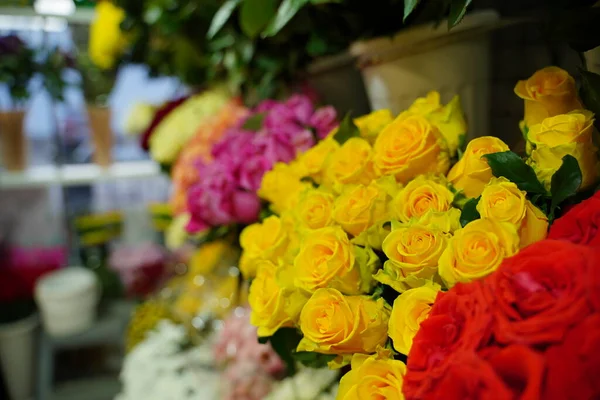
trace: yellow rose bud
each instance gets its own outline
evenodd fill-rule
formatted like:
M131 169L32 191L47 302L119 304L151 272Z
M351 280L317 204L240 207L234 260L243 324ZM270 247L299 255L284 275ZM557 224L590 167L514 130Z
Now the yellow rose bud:
M539 124L531 126L528 134L529 146L531 154L528 162L534 169L539 179L545 184L546 188L550 189L552 175L562 166L562 158L566 155L571 155L577 159L583 177L581 189L585 189L594 184L598 177L599 166L597 155L598 149L593 143L593 113L586 110L577 110L569 113L555 116L544 120Z
M267 260L277 264L284 255L288 244L287 231L280 218L274 216L270 216L261 223L256 223L248 226L240 233L240 244L243 250L240 262L240 269L242 273L247 279L255 276L257 267L257 262L261 260Z
M368 184L374 177L372 162L372 149L370 144L365 139L354 137L346 141L338 150L333 153L327 166L326 175L326 183L331 185L336 191L340 191L340 186L344 184Z
M269 261L259 261L257 273L251 284L248 299L251 309L251 323L258 328L258 337L265 337L272 336L279 328L286 327L293 327L297 322L302 308L308 299L308 297L299 291L290 290L282 288L278 285L276 278L276 271L277 267Z
M440 230L445 233L453 233L457 230L462 228L460 222L461 210L457 208L452 208L447 211L441 212L431 210L419 218L416 222L421 225Z
M419 176L406 185L398 194L394 199L392 203L392 208L396 218L403 222L408 222L412 219L421 217L430 210L441 212L449 210L452 206L454 195L445 184L443 180L435 177Z
M513 224L486 219L480 219L469 223L462 229L458 230L450 240L446 249L439 260L439 273L442 279L449 288L460 282L468 282L485 277L497 269L501 263L503 259L516 254L519 248L519 236L516 228Z
M544 213L532 204L526 197L526 192L519 189L516 184L503 177L492 179L488 185L483 190L477 209L482 218L491 219L500 222L505 222L513 224L519 230L520 240L520 247L523 248L535 242L542 240L547 236L548 224L548 220Z
M487 136L473 139L468 144L463 156L453 168L449 172L447 177L456 189L462 190L467 197L478 197L487 183L494 177L486 159L482 157L487 154L508 151L509 147L501 140L495 137Z
M334 204L334 198L332 194L320 189L309 188L300 195L297 207L297 212L296 214L299 222L305 227L311 229L317 229L329 226L333 224L333 218L332 216Z
M524 117L525 125L530 127L541 122L546 118L570 112L570 111L583 108L578 96L575 81L565 70L557 67L547 67L538 71L527 80L523 80L518 82L514 90L516 95L525 101L525 115Z
M355 119L354 122L360 131L360 135L370 143L374 143L378 135L386 126L392 122L394 118L392 112L388 109L374 111L369 114Z
M367 264L359 262L356 256L357 247L351 244L346 233L338 226L323 228L309 232L301 241L300 250L294 261L296 286L307 291L313 292L318 289L327 287L337 289L346 294L355 294L366 293L371 289L373 282L371 275L376 267L372 262Z
M411 106L408 111L412 113L424 116L437 127L447 143L451 157L455 155L462 139L467 134L467 126L461 105L459 96L455 96L447 105L442 106L440 102L440 96L438 92L432 90L426 97L417 99Z
M258 194L262 198L269 201L274 212L280 214L286 210L293 209L296 204L299 195L304 189L310 185L301 181L301 177L297 173L290 165L283 163L276 163L273 169L264 174Z
M439 291L441 290L440 286L432 283L429 283L424 286L408 290L396 298L394 302L390 318L388 330L388 335L392 339L395 350L405 355L408 355L414 338L418 331L421 323L429 316L430 311Z
M323 179L323 174L328 161L333 153L334 153L339 149L340 145L330 136L321 141L298 157L298 162L304 170L307 176L311 177L318 184L322 183Z
M406 365L401 361L393 359L391 354L381 351L376 354L370 356L362 354L355 354L352 359L351 365L352 369L342 377L336 400L362 400L371 399L404 400L404 396L402 390L403 380L406 373Z
M414 223L415 224L394 224L392 232L387 236L383 242L382 248L388 259L384 264L384 268L376 273L374 278L378 281L391 287L398 292L403 292L409 289L424 285L428 281L437 279L438 263L440 258L448 244L448 235L434 227L429 227Z
M297 350L329 354L374 353L379 346L385 345L387 338L387 329L390 312L390 308L382 298L375 300L368 296L345 296L336 289L319 289L313 294L304 307L300 315L300 327L304 336L299 343Z
M437 128L422 116L403 113L384 129L377 138L374 145L373 161L376 172L380 175L393 175L398 182L405 183L419 175L428 173L445 174L449 167L449 155L446 143Z
M367 186L361 185L348 185L343 187L341 195L336 199L334 205L333 218L345 231L354 236L357 236L376 223L386 220L389 216L388 209L388 204L391 199L384 187L380 186L376 180Z

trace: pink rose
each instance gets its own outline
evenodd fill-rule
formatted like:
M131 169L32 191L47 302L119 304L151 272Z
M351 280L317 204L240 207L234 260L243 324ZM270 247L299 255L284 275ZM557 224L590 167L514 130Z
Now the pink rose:
M316 129L318 138L322 139L326 137L330 132L338 126L337 117L337 113L334 107L330 106L326 106L318 109L311 117L308 124Z

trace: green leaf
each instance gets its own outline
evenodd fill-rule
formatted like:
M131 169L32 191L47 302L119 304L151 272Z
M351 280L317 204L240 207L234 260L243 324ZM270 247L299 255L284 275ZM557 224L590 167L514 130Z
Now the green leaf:
M526 164L524 160L515 153L510 151L487 154L483 156L487 159L488 163L495 177L504 177L513 182L521 189L529 193L536 193L545 194L546 191L544 186L538 179L532 167Z
M581 87L580 94L586 108L593 112L597 115L600 115L600 75L594 73L589 71L584 70L580 70L581 76Z
M264 344L270 342L273 349L286 364L288 375L294 375L296 371L296 363L293 355L302 336L295 328L280 328L273 336L265 338L266 337L258 338L260 344Z
M420 0L404 0L404 12L403 21L407 21L405 20L410 16L417 6L419 4Z
M467 138L466 134L463 134L459 136L459 142L458 146L457 151L458 160L460 160L464 154L465 149L466 151L467 142Z
M257 114L256 114L251 117L243 124L242 129L250 131L257 131L261 129L266 113L259 113Z
M551 209L552 212L564 201L568 198L576 194L582 183L582 173L576 158L570 155L567 155L563 157L561 166L552 177L551 182L551 194L552 198Z
M333 138L341 145L351 138L360 136L360 132L358 128L354 123L350 112L348 112L340 124L338 129Z
M302 364L307 367L314 368L322 368L326 367L329 362L336 358L336 355L316 353L314 352L294 352L293 355L294 359Z
M224 26L231 16L236 7L239 5L241 0L227 0L219 9L215 14L211 22L211 24L207 33L207 38L212 39L221 29Z
M298 12L301 8L310 2L310 0L284 0L280 5L278 9L275 17L269 24L263 32L262 37L268 37L276 35Z
M460 221L462 228L472 221L479 219L480 215L476 208L479 202L480 197L476 198L473 198L467 201L464 206L461 213Z
M471 4L472 0L452 0L450 6L450 10L448 20L448 28L450 29L458 24L463 18L467 11L467 7Z
M248 37L253 38L257 37L259 33L263 30L275 15L275 0L242 0L239 17L239 22L242 30Z
M461 208L461 210L469 199L466 196L463 191L460 191L456 192L452 203L454 207Z

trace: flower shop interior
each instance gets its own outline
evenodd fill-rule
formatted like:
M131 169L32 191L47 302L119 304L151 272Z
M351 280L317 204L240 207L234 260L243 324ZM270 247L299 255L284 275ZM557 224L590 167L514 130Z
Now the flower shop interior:
M594 0L109 0L0 0L0 400L251 400L600 399L600 133L600 1Z

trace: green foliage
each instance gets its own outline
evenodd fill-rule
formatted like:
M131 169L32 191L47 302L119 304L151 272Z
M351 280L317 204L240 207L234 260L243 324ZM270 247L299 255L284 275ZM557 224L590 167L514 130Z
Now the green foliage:
M114 82L116 78L116 71L106 71L99 68L93 63L85 53L80 53L77 58L77 67L81 73L83 90L86 101L89 104L93 104L102 105L106 104L109 95L114 85Z
M258 113L247 119L242 127L242 129L250 131L257 131L261 129L263 124L264 119L266 115L265 113Z
M495 177L504 177L513 182L522 190L526 191L533 194L545 194L546 192L543 184L538 179L532 167L526 164L524 160L518 155L511 151L506 151L484 155Z
M334 136L334 138L340 145L345 143L348 140L353 137L360 137L360 132L358 128L354 123L350 113L348 112L340 124L338 129Z
M588 109L596 115L600 115L600 75L584 70L580 70L581 78L581 85L580 96L584 103L586 109ZM596 119L596 126L599 127L599 121Z
M37 71L37 65L35 59L36 54L22 41L14 35L0 37L0 83L6 84L14 101L18 102L26 100L29 96L27 88L29 81Z
M480 215L476 208L480 200L480 197L476 198L472 198L465 203L461 213L460 220L461 226L464 227L469 223L480 218Z
M305 366L311 368L326 368L329 362L336 358L336 355L324 354L312 352L293 352L293 358L300 363Z
M404 0L404 9L403 20L406 21L406 20L413 12L417 6L419 4L420 0Z
M551 213L553 216L555 211L559 206L559 205L569 198L576 195L582 183L582 172L576 159L570 155L566 155L562 160L562 164L552 177L551 182Z
M213 18L207 34L207 38L210 39L214 38L214 37L227 22L235 10L238 6L242 0L226 0L216 13Z
M259 35L275 15L276 11L276 7L275 0L242 0L239 15L239 23L243 32L250 38L254 38Z
M465 15L467 10L467 7L471 4L472 0L452 0L450 6L448 21L448 28L450 29L460 23Z
M293 354L295 351L302 336L295 328L281 328L276 331L274 335L269 337L259 337L258 340L261 344L270 343L274 350L284 362L286 365L288 374L291 375L295 374L296 368L295 360Z

